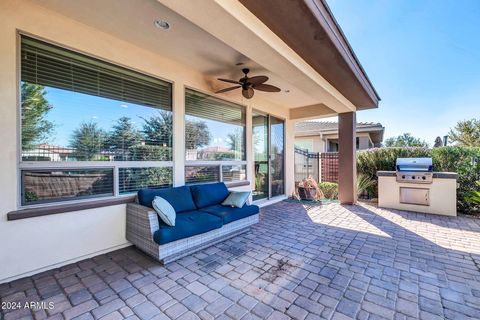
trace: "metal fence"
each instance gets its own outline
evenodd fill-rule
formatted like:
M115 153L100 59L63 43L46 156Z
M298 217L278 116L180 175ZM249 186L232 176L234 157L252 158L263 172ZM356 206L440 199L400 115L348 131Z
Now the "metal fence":
M307 150L295 147L295 181L298 182L311 176L317 181L319 181L319 160L320 158L319 153L311 153Z

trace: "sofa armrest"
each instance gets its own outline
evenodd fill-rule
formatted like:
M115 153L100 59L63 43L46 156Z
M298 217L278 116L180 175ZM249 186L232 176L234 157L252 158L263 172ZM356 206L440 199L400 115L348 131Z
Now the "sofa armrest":
M157 213L151 208L134 203L127 203L127 234L130 232L134 233L138 236L141 236L147 239L153 240L153 235L159 228L159 223Z

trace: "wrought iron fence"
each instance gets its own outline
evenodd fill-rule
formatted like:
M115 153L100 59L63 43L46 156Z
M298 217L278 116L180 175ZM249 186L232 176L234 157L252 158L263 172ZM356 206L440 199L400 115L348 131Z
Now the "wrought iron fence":
M299 148L300 147L295 147L295 181L298 182L311 176L317 181L319 181L319 153L312 153L307 150Z

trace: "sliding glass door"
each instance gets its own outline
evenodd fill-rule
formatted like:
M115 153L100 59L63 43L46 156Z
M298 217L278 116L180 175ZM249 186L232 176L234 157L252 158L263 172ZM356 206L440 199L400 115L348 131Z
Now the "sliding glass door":
M284 121L275 117L259 113L254 111L252 120L253 142L254 170L255 185L253 192L253 200L266 199L284 194Z
M270 161L271 193L271 197L285 194L284 187L284 121L274 117L270 116Z
M255 186L252 195L254 201L257 200L269 197L269 159L269 144L268 133L269 129L268 122L268 116L260 114L254 112L252 120L253 134L253 149Z

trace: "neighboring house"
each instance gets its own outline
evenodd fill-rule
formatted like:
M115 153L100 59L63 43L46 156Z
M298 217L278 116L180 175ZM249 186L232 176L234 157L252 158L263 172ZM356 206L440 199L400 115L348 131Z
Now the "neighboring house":
M54 145L46 144L38 144L34 148L25 150L22 151L22 161L50 161L54 162L59 161L69 161L72 154L74 150L72 149Z
M218 146L211 147L205 147L196 149L192 149L186 150L186 160L220 160L223 158L228 158L224 155L234 154L232 150L226 147Z
M303 122L297 123L295 127L295 145L311 152L338 152L339 143L338 130L338 122L314 121ZM385 128L380 123L366 122L359 122L356 126L356 150L362 150L380 146L383 140L384 132Z

